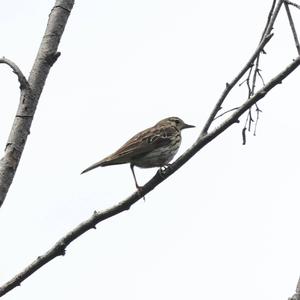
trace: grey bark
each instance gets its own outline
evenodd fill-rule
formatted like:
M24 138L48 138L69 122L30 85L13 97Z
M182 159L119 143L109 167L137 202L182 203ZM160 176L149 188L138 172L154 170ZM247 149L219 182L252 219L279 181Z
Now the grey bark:
M39 49L33 66L28 79L28 84L20 86L21 92L19 105L5 149L5 153L3 157L0 161L0 207L2 206L14 177L25 146L37 105L45 83L49 72L52 66L60 55L57 51L60 40L65 28L70 13L74 4L74 0L57 0L49 16L48 23Z

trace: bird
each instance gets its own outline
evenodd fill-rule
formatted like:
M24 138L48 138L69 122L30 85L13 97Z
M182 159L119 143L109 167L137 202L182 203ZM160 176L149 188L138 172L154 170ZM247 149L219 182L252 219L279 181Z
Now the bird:
M136 134L115 152L101 160L93 164L81 172L82 174L101 166L101 167L129 163L136 187L139 191L142 188L138 185L134 169L135 166L142 168L166 167L177 153L181 143L181 130L196 127L193 125L188 125L181 119L177 117L169 117L160 121L153 126L142 131Z

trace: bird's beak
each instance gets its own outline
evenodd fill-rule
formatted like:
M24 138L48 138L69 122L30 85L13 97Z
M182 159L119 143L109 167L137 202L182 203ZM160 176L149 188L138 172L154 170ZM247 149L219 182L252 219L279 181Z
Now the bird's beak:
M190 128L194 128L195 126L194 125L184 124L182 128L183 129Z

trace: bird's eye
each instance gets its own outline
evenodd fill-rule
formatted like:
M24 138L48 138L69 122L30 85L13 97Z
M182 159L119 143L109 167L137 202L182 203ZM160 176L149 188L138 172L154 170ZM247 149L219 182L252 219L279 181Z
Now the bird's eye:
M177 126L181 124L181 123L180 119L176 118L171 118L169 119L172 123L173 121L173 125L175 122L176 126Z

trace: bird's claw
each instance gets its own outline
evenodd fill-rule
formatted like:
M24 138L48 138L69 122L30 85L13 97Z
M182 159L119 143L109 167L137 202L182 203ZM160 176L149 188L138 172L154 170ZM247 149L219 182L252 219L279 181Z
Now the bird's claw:
M145 197L146 196L142 195L143 190L142 192L142 187L141 187L137 185L137 187L136 185L138 195L143 198L144 202L145 201Z
M166 171L170 168L171 168L171 164L168 164L164 166L159 169L159 173L161 177L165 178Z

